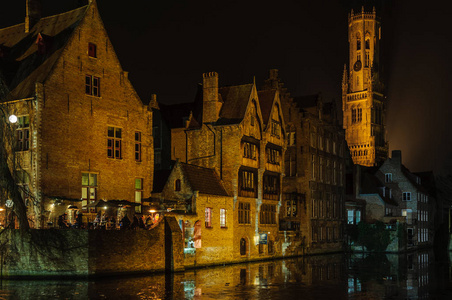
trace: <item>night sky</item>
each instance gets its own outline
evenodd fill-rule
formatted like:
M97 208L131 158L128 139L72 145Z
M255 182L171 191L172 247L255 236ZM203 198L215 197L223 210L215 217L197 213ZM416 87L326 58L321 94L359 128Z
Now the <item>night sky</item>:
M445 1L436 1L434 7L426 6L426 2L402 0L361 1L351 0L330 1L322 0L303 1L299 0L260 1L164 0L160 1L142 0L98 0L100 12L119 58L141 98L147 102L153 92L161 102L172 103L192 101L203 72L215 71L219 73L221 85L251 83L254 75L259 87L267 77L269 69L276 68L291 94L297 96L321 92L325 101L340 101L342 70L348 58L347 25L347 15L352 7L359 8L363 2L367 5L377 4L377 14L383 18L382 31L385 57L389 104L387 115L387 126L390 149L402 149L403 163L412 171L443 171L446 165L452 167L452 126L446 123L452 115L452 32L449 20L451 16ZM25 0L1 1L0 28L23 22L25 14ZM74 8L79 0L43 0L43 14L47 16ZM5 9L5 1L9 9Z

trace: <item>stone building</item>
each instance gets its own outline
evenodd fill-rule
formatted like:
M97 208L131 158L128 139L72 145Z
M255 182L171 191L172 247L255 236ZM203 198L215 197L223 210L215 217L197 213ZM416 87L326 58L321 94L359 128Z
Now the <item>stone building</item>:
M16 134L16 155L22 167L14 173L29 190L24 196L35 201L27 201L29 215L34 227L42 227L63 211L70 205L81 207L100 199L121 199L141 203L141 198L149 196L152 188L153 161L152 112L139 98L128 78L128 72L123 70L105 29L95 0L88 5L58 15L41 18L39 0L27 0L27 15L26 22L0 30L2 88L5 95L1 100L2 107L18 117L18 122L13 124Z
M392 157L387 159L374 175L385 185L385 193L389 193L390 197L398 203L397 208L393 209L386 209L385 216L394 217L404 217L407 227L407 249L433 245L434 231L435 199L431 196L426 188L422 185L421 177L409 171L402 163L402 154L400 150L393 150Z
M354 163L366 166L373 166L384 161L388 155L388 146L385 133L387 98L385 94L385 88L382 81L382 75L380 59L381 26L374 7L373 12L365 12L364 7L360 13L351 12L348 19L349 67L345 66L342 81L342 100L343 122L346 138Z
M233 197L228 195L218 175L214 169L197 166L176 161L161 193L154 195L159 197L167 211L166 215L172 215L178 220L184 239L184 263L186 267L205 265L234 260L233 243Z
M203 73L203 83L194 102L183 118L182 126L171 129L171 155L173 160L178 159L185 163L213 169L218 173L228 194L233 197L232 211L227 213L233 235L232 255L234 260L242 260L257 259L281 254L281 243L279 239L279 216L281 201L281 189L284 155L285 128L278 91L274 90L258 92L254 83L234 86L220 87L218 83L218 73Z
M422 180L427 179L430 172L416 173L410 172L402 163L401 151L396 150L392 152L392 157L387 159L380 167L369 167L356 166L354 174L354 191L353 198L360 202L364 200L364 209L359 212L349 200L347 208L348 224L358 224L357 220L372 224L378 221L383 222L388 230L392 231L393 240L386 251L397 252L415 249L432 245L435 231L435 218L437 207L434 190L428 188ZM395 232L401 230L405 232ZM358 213L360 217L356 218Z
M270 70L270 78L266 81L264 89L279 89L281 96L282 109L286 126L287 142L287 149L285 155L285 166L283 182L283 197L281 219L281 230L292 232L294 236L288 244L288 251L313 253L342 251L343 239L345 188L345 159L346 143L344 137L344 133L337 121L334 102L324 103L319 95L300 97L291 97L278 77L278 70Z

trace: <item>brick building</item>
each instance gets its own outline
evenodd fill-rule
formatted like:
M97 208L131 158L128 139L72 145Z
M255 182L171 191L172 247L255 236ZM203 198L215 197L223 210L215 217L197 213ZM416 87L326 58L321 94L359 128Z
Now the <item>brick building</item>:
M285 130L278 90L258 92L254 83L235 86L219 87L217 72L203 74L203 83L194 102L190 105L182 119L182 124L179 128L173 127L171 131L171 155L173 160L179 159L184 163L215 169L229 194L233 197L233 211L227 212L233 232L233 244L232 253L235 260L256 259L280 254L281 246L279 239L279 218L283 164Z
M382 37L380 21L374 8L372 12L366 12L363 7L362 11L357 13L351 12L348 19L349 63L348 70L345 66L342 81L342 100L343 122L346 138L354 163L366 166L373 166L384 161L388 156L388 145L386 141L386 116L387 98L385 94L385 87L383 81L380 45Z
M141 203L141 198L149 196L152 188L153 160L152 111L141 101L128 78L128 73L122 69L99 14L96 1L90 1L89 5L54 16L41 18L39 0L27 0L27 15L26 22L0 30L2 89L5 95L1 100L1 106L19 118L14 126L16 133L16 154L21 163L21 169L15 173L29 189L29 196L36 201L28 201L28 211L34 227L41 227L72 204L81 207L100 199L122 199Z
M233 243L233 197L228 195L216 171L212 169L184 163L176 161L161 192L152 195L161 199L167 215L172 215L178 220L184 239L184 248L185 266L196 266L222 262L229 262L234 260Z
M285 155L285 176L283 180L283 197L281 219L281 229L294 233L296 242L292 242L291 250L299 253L306 251L310 253L316 253L342 250L343 240L345 180L345 154L346 144L343 131L337 120L334 102L330 103L324 103L319 95L300 97L291 97L279 78L277 70L270 70L270 78L266 80L265 89L275 88L280 91L283 115L286 122L287 148Z

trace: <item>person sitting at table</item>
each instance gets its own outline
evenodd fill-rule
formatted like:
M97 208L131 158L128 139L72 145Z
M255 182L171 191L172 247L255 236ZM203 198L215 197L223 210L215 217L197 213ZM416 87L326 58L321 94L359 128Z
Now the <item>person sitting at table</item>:
M126 214L121 220L120 225L120 229L129 229L131 223L128 217L127 216Z

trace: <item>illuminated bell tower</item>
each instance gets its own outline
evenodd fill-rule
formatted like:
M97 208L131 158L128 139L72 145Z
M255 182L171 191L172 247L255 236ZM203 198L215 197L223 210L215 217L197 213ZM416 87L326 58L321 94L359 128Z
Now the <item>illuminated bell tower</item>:
M361 13L354 14L353 9L348 18L349 62L349 67L345 66L342 81L342 97L343 125L346 134L346 138L354 163L365 166L373 166L385 160L388 156L388 145L385 138L386 103L387 99L384 93L384 86L380 79L380 49L381 30L379 18L377 18L375 8L370 12L365 12L363 7Z

